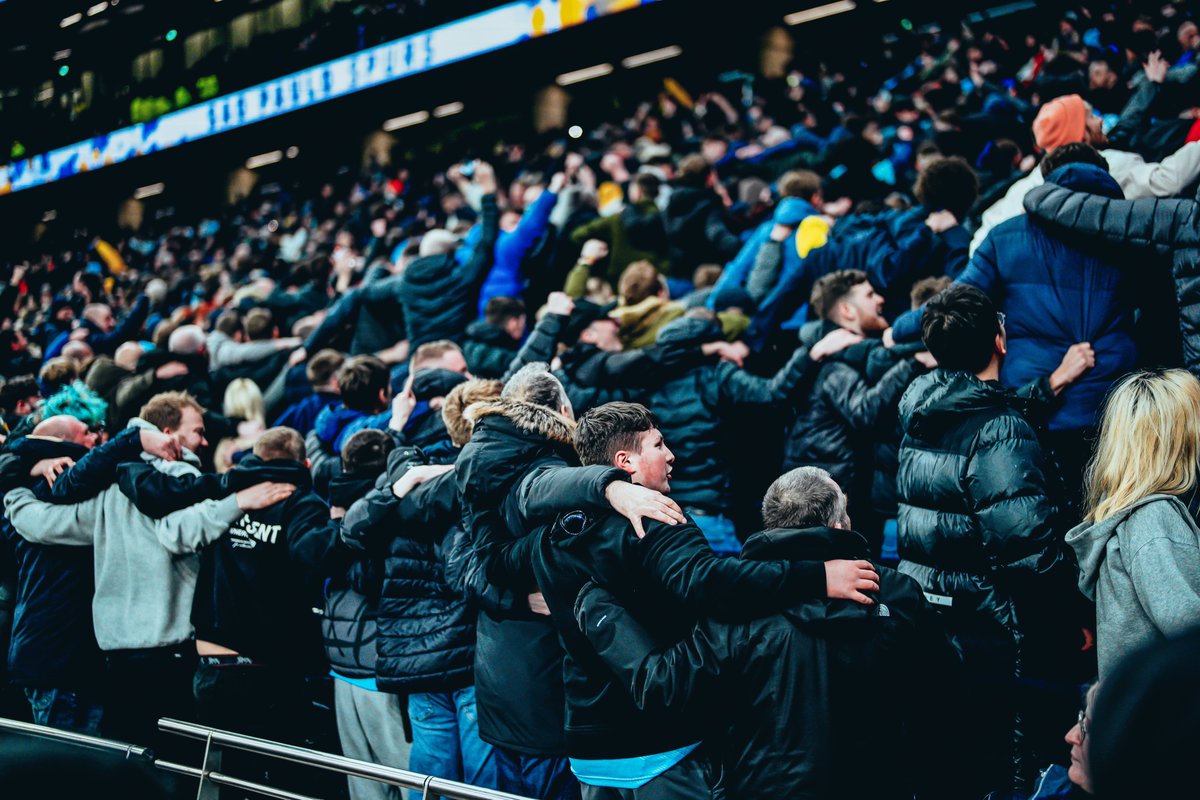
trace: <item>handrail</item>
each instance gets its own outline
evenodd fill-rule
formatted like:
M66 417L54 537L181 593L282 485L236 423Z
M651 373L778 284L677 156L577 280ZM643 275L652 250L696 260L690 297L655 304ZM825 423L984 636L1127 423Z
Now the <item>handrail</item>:
M0 717L0 731L7 730L104 750L125 753L127 758L132 756L149 760L153 758L153 752L148 748L117 741L19 721Z
M179 735L210 741L214 745L282 759L305 765L338 772L350 776L379 781L418 791L423 790L451 800L532 800L521 796L358 760L346 757L221 730L167 718L159 719L160 730ZM216 784L230 777L210 772L208 778Z

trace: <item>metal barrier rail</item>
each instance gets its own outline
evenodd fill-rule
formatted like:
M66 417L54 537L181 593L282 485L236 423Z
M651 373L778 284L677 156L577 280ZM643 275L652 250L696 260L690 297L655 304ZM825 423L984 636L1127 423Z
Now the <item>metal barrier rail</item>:
M383 782L407 789L420 790L424 798L443 797L449 800L532 800L525 797L358 760L346 757L221 730L172 719L159 719L159 730L205 741L205 762L200 769L201 789L198 798L206 797L204 782L209 781L215 784L236 785L251 791L269 790L268 796L289 800L309 800L303 796L268 787L260 787L210 769L209 765L219 754L220 749L232 749L285 760L304 765L341 773L348 776ZM164 763L164 768L181 766Z
M288 761L349 776L390 784L405 789L420 790L423 798L443 797L449 800L532 800L529 798L323 752L165 718L159 720L159 729L170 733L205 741L204 760L200 768L154 758L149 748L53 728L0 718L0 730L41 737L90 748L125 754L126 758L142 759L165 771L199 779L198 800L216 799L218 786L228 786L279 800L316 800L320 799L249 781L220 772L222 750L232 749Z

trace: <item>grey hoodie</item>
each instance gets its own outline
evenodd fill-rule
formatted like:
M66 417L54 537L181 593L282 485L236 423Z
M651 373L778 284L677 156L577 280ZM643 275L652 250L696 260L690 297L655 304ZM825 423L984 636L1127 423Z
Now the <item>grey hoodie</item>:
M93 601L93 622L98 645L104 651L166 647L184 642L192 638L191 609L199 567L197 549L218 539L241 514L234 494L219 501L206 500L157 520L142 514L114 483L93 499L72 505L57 505L37 500L28 488L11 490L4 498L5 513L23 538L39 544L94 546L95 595ZM167 462L144 453L142 458L164 473L172 475L199 474L197 457L185 449L181 461ZM151 425L135 417L129 426L156 429Z
M1067 534L1065 542L1075 550L1081 572L1079 582L1081 591L1096 602L1099 677L1103 680L1125 655L1154 641L1177 634L1200 623L1200 530L1184 503L1174 496L1156 494L1145 498L1100 523L1082 523Z

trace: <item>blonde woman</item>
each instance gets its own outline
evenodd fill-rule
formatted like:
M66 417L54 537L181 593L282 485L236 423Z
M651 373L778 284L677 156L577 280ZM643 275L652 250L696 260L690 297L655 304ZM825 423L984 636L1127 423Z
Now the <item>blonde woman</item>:
M1134 373L1120 381L1107 399L1096 453L1087 471L1087 513L1084 522L1068 533L1067 541L1079 557L1081 591L1096 602L1099 674L1103 680L1124 656L1144 645L1200 624L1200 531L1189 509L1196 495L1200 452L1200 381L1184 370Z
M222 439L215 448L213 458L216 471L222 474L234 465L237 454L248 451L265 429L265 402L261 391L255 382L247 378L237 378L230 382L225 391L223 403L223 412L225 416L239 420L236 437Z

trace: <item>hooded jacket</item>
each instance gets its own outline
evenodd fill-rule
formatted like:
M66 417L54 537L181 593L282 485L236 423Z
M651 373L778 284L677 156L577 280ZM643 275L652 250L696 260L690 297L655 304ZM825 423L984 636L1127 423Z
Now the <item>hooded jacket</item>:
M8 677L16 686L82 690L97 689L102 660L93 629L90 610L94 589L93 552L90 547L45 546L25 541L6 518L0 521L0 533L16 560L17 576L11 638L7 655ZM74 443L28 435L15 443L10 452L0 456L0 473L5 476L4 491L24 486L42 496L46 494L44 481L40 477L30 478L29 471L40 459L67 456L80 461L88 451Z
M633 305L619 305L609 314L619 324L621 340L626 349L638 349L655 344L657 332L663 327L684 314L686 310L682 304L676 301L670 301L658 296L651 296Z
M482 199L480 236L467 263L459 264L453 252L420 257L407 266L402 276L399 295L404 314L410 348L414 350L422 344L439 339L459 339L475 315L481 287L494 260L496 240L498 233L498 213L495 195L485 195Z
M473 435L458 457L454 476L463 506L463 521L489 585L523 598L536 589L531 562L539 524L550 521L556 511L556 497L583 497L594 510L608 506L603 493L618 471L597 467L569 471L574 480L557 494L546 487L548 477L577 462L572 442L574 423L555 411L527 402L501 400L472 407L468 412L474 419ZM475 677L480 737L486 742L524 753L538 755L562 755L565 751L563 716L563 652L552 621L534 614L525 607L509 611L484 608L478 615L475 660Z
M520 342L514 339L504 330L481 319L473 322L467 327L463 341L463 353L472 374L479 378L501 378L520 349Z
M712 516L730 512L733 475L721 435L720 422L740 407L759 407L784 406L797 399L816 366L808 356L808 349L801 346L774 376L758 377L726 361L703 363L649 393L646 403L659 419L664 439L676 456L671 479L671 497L683 507ZM657 344L697 348L704 342L721 340L720 328L714 323L692 318L682 318L661 329Z
M684 721L696 713L727 730L721 746L725 788L730 798L909 798L924 762L934 773L935 741L914 736L936 693L947 688L942 678L953 669L954 655L913 579L879 566L880 588L875 606L817 597L776 596L778 612L749 621L723 621L707 615L677 644L668 644L648 628L638 612L638 597L616 587L610 593L589 583L574 605L574 621L595 655L643 713ZM743 554L744 563L777 560L868 559L866 540L851 531L813 528L765 531L748 538ZM869 769L863 769L862 719L871 719L871 740L888 744L871 750ZM899 696L891 687L904 686Z
M1031 402L996 382L985 382L965 372L936 370L913 381L901 400L899 411L904 432L897 474L899 570L913 577L946 614L948 626L978 676L1012 674L1014 681L1049 668L1078 648L1076 620L1068 612L1049 618L1045 609L1071 609L1073 559L1059 537L1065 528L1051 465L1028 416ZM1029 763L1019 710L1011 712L1012 750L994 756L995 780L1005 780L1015 787L1032 778L1036 764Z
M1067 534L1066 543L1074 549L1079 563L1079 589L1096 603L1099 676L1103 681L1124 657L1141 648L1194 627L1200 619L1200 529L1182 501L1177 497L1159 494L1146 497L1100 523L1080 523Z
M297 489L291 496L265 509L242 512L214 545L203 552L192 611L197 639L221 645L265 665L310 674L321 669L323 662L318 622L311 609L320 606L323 579L344 570L350 561L338 538L339 522L330 520L328 506L314 493L309 472L303 463L287 460L265 460L250 454L233 469L246 482L259 483L267 480L292 484Z
M1076 241L1091 242L1093 247L1101 246L1123 256L1112 262L1123 266L1142 267L1145 262L1134 253L1147 250L1172 258L1172 268L1182 341L1184 365L1194 374L1200 375L1200 279L1200 202L1194 199L1151 199L1123 200L1075 191L1047 183L1029 191L1024 200L1025 208L1043 227L1058 235L1073 235ZM1184 149L1192 148L1200 156L1200 148L1193 144ZM1127 191L1127 197L1137 196Z
M1075 430L1096 425L1097 413L1112 382L1133 367L1137 355L1133 337L1134 303L1129 280L1114 263L1113 254L1079 250L1061 237L1051 235L1038 221L1022 215L999 224L975 251L968 265L955 281L977 287L994 299L1005 315L1009 352L1001 371L1001 382L1014 389L1055 371L1069 347L1078 342L1092 343L1097 363L1063 391L1057 408L1049 421L1050 430ZM1069 164L1050 174L1051 183L1116 199L1123 198L1118 183L1103 170L1091 164ZM919 341L921 310L898 318L892 332L897 341Z
M798 402L797 417L785 443L784 471L801 466L815 466L826 469L848 496L853 509L867 500L873 460L872 445L879 430L894 412L905 389L924 369L912 358L900 359L874 381L867 380L867 362L875 351L884 348L878 339L868 339L823 359L812 381L806 397ZM827 321L803 330L802 339L810 346L839 327Z
M198 549L219 539L241 514L235 496L203 501L155 520L139 510L119 485L110 485L94 497L67 506L38 501L29 489L14 489L5 498L5 511L14 528L28 541L40 544L94 546L95 595L91 606L97 642L102 650L161 648L180 644L192 639L191 608L199 567ZM154 427L136 417L127 431L92 451L55 481L54 495L60 499L70 492L75 469L84 474L97 469L110 475L121 461L141 458L157 471L170 475L199 476L198 459L188 450L180 461L168 462L140 452L136 428Z

